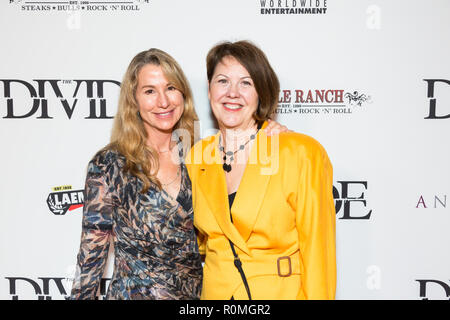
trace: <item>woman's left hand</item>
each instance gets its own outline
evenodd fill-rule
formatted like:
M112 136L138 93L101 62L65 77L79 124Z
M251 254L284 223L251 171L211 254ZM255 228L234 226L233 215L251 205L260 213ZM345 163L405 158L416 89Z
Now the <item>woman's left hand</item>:
M285 132L292 132L287 127L273 120L270 119L269 118L267 127L264 129L267 136L277 135L277 134Z

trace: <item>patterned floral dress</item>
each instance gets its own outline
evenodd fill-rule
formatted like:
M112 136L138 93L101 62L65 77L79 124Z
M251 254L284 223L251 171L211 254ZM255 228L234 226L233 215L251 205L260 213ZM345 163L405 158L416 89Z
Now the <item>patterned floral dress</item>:
M99 152L88 165L83 214L81 243L77 261L77 266L70 299L95 299L107 259L111 236L114 243L114 270L106 295L106 299L199 299L202 281L202 266L193 225L193 216L191 183L185 165L181 163L181 183L180 192L175 200L164 191L159 191L151 187L146 194L141 194L142 182L138 178L124 173L125 158L116 152L111 150ZM180 158L183 158L180 149Z

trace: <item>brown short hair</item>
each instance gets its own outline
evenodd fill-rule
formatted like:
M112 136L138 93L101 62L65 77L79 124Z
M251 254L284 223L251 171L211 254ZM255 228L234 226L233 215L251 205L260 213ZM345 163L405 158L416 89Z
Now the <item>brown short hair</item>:
M231 56L238 60L246 69L249 73L254 83L259 99L259 104L254 116L255 120L259 123L268 120L277 107L280 87L278 78L271 66L264 52L255 45L246 40L234 42L222 42L214 46L208 53L206 61L207 65L207 72L208 82L211 82L216 66L225 56Z

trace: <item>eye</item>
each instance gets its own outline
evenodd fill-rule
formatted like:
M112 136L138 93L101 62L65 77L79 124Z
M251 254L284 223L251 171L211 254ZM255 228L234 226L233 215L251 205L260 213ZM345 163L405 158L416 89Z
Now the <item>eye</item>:
M154 90L153 89L149 89L145 91L145 94L150 94L154 93Z
M227 84L228 82L228 80L224 78L219 78L217 81L218 83L223 84Z
M173 86L168 86L168 88L166 88L170 91L178 90L177 89L177 88Z

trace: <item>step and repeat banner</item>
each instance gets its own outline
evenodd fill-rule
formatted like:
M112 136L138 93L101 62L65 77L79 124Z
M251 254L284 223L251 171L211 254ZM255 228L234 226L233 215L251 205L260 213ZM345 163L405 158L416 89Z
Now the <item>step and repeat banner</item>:
M280 80L281 88L275 119L290 129L313 136L325 147L333 164L337 230L338 299L450 299L450 1L372 0L139 0L117 1L43 1L9 0L0 3L0 142L2 176L0 186L0 299L66 299L70 293L80 241L84 182L87 164L96 151L108 143L123 75L130 61L138 52L154 47L167 51L181 64L192 86L202 137L216 132L208 103L205 59L209 48L221 41L251 40L266 53ZM100 300L104 297L112 267L109 262L99 293Z

